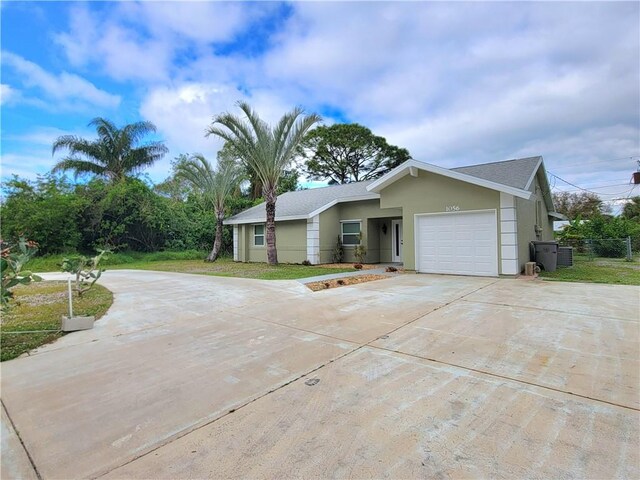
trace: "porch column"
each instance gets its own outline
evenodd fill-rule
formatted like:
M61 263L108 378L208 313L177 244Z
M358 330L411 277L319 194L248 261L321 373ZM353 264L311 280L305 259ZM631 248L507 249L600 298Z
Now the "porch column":
M513 195L507 194L500 192L500 239L501 261L501 274L506 275L516 275L520 273L520 269L518 257L517 224L515 198Z
M319 222L319 215L317 215L307 220L307 260L312 264L320 264L320 251Z
M234 261L239 261L239 238L238 225L233 225L233 257Z

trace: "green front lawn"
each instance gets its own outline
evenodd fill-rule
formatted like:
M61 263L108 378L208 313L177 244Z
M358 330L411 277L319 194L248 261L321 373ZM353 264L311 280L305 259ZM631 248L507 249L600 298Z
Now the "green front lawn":
M3 313L0 328L0 360L5 361L16 357L32 349L60 338L64 333L60 331L62 315L68 315L67 282L59 281L43 281L13 288L14 298L11 302L9 310ZM104 287L96 284L80 299L74 294L74 313L81 315L95 316L97 319L104 315L113 302L113 294Z
M107 270L123 269L151 270L247 278L266 280L281 280L296 279L328 274L355 271L350 264L346 264L344 268L330 268L318 266L306 266L298 264L280 264L276 266L270 266L264 263L245 263L235 262L229 257L221 257L213 263L203 262L208 252L188 251L174 252L167 251L150 253L130 252L109 254L100 265ZM60 265L65 255L59 255L32 258L28 266L31 271L38 272L53 272L60 271Z
M328 274L356 271L348 265L344 268L329 268L317 266L308 266L296 264L280 264L276 266L271 266L264 263L246 263L236 262L228 258L221 258L212 263L201 260L175 260L139 262L108 267L108 269L130 269L164 271L232 277L250 278L264 280L283 280L296 279Z
M560 267L554 272L548 272L542 271L539 277L549 280L576 282L601 283L631 285L640 285L640 264L637 257L631 262L627 262L623 259L597 258L591 259L587 256L583 255L574 255L574 265L571 267Z

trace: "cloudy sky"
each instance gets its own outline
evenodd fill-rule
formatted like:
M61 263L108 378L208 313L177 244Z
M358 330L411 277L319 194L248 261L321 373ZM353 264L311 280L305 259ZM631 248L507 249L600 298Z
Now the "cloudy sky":
M156 124L171 153L148 172L152 180L160 181L168 175L170 159L181 153L200 152L213 159L220 144L203 134L213 115L230 109L239 99L247 100L270 122L296 105L322 115L325 123L358 121L393 144L408 148L414 159L449 167L541 154L549 171L567 181L602 194L605 199L623 198L630 194L629 179L640 158L640 4L636 2L541 3L383 2L224 3L220 2L2 2L1 6L2 48L1 56L2 178L15 174L32 178L52 168L51 143L59 134L72 133L93 137L86 123L100 115L121 124L147 119ZM556 190L577 190L552 177Z

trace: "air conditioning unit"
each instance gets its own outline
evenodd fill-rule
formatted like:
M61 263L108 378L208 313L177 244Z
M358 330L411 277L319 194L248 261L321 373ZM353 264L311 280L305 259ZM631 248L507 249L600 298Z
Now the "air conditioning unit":
M557 262L558 266L568 267L573 266L573 247L561 247L558 247Z

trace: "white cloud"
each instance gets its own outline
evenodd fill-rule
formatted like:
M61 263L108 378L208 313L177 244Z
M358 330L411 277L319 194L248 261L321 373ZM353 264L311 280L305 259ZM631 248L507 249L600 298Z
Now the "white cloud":
M63 72L57 75L48 72L36 64L27 60L20 56L7 51L2 51L2 63L11 68L20 75L22 83L25 88L33 88L41 91L48 99L57 102L52 108L71 108L79 104L110 108L117 107L121 100L119 96L111 94L96 87L90 82L74 74Z
M107 6L97 14L86 6L76 6L70 10L70 31L57 33L53 38L63 49L68 60L76 67L96 66L108 76L117 80L133 80L160 83L168 81L174 74L181 75L174 62L181 53L205 55L211 51L211 42L228 42L275 7L269 3L248 4L237 2L125 2Z
M153 176L167 174L170 160L182 153L201 153L211 160L215 160L217 151L221 146L221 141L215 137L205 137L206 130L215 115L225 112L237 114L241 113L235 104L240 100L248 100L266 122L275 123L290 107L266 90L256 91L249 97L228 84L202 83L185 83L175 87L159 87L152 90L143 100L140 111L143 118L154 123L170 150L165 159L157 164L149 171Z
M289 18L273 19L259 52L221 54L220 45L232 41L260 22L276 7L270 4L203 2L127 2L99 7L73 6L70 29L55 36L70 62L79 68L94 68L115 79L140 81L140 114L157 125L172 154L200 151L213 159L218 145L214 139L204 139L204 130L214 114L233 109L235 101L246 98L269 122L299 103L310 110L328 108L367 126L396 145L408 148L416 158L448 166L541 153L555 172L588 183L591 177L561 165L640 154L640 47L637 41L640 31L638 3L568 3L324 2L299 2L291 4ZM594 175L617 177L623 169L603 162ZM168 160L154 169L162 179L168 170Z
M15 89L7 84L0 84L0 105L5 105L17 101L20 96L20 92Z

